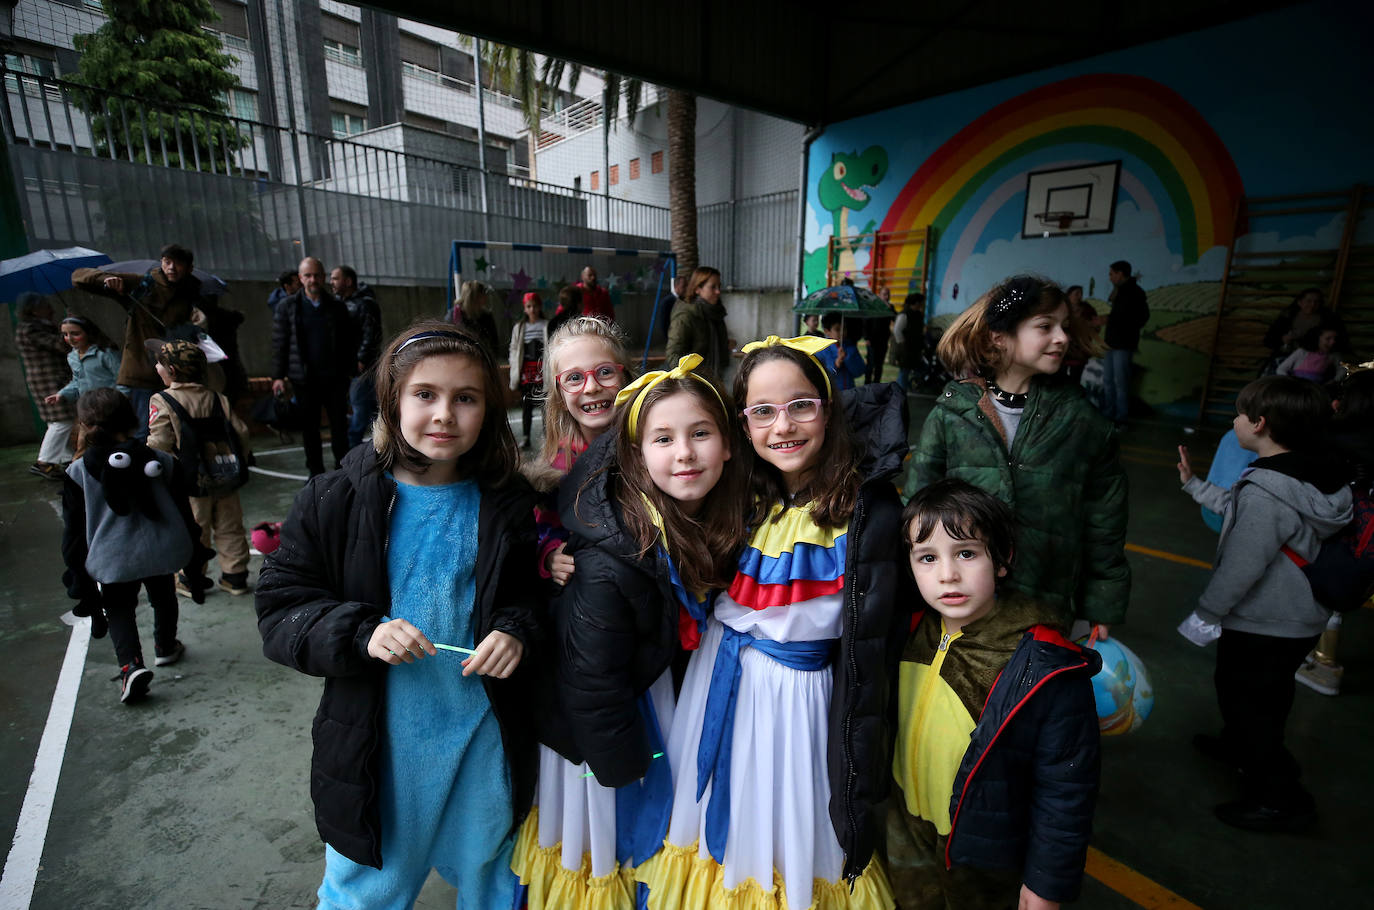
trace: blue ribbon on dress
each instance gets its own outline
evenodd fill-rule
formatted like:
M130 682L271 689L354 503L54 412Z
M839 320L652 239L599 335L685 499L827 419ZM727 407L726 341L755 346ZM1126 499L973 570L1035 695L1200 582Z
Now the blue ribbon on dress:
M660 551L668 566L670 581L681 605L697 624L698 640L705 636L706 618L718 591L712 589L701 601L688 593L681 579L675 562L666 549L660 546Z
M672 809L673 787L665 740L649 689L639 696L638 702L652 753L662 753L658 759L651 759L643 779L616 789L616 856L620 864L636 866L646 861L660 849L667 835Z
M788 668L805 671L821 670L831 662L835 643L833 639L791 642L782 642L757 638L723 625L724 634L717 653L707 697L704 722L697 756L698 774L697 800L701 798L708 783L715 781L706 814L706 838L708 850L717 863L723 863L729 824L732 735L742 667L741 656L743 649L752 647Z

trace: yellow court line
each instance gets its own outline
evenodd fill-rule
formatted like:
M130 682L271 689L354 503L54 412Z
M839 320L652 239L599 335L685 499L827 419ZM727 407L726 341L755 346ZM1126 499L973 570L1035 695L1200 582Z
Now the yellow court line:
M1089 847L1085 870L1088 875L1147 910L1201 910L1201 908L1125 865L1107 856L1095 848Z
M1213 568L1211 563L1205 561L1160 550L1145 547L1127 542L1124 546L1126 550L1136 552L1141 554L1182 564L1209 570Z

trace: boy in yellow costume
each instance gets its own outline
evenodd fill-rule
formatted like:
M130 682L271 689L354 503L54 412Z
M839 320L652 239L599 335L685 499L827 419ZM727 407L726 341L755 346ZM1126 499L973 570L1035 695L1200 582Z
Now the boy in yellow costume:
M901 516L911 567L927 610L917 612L899 667L898 730L893 768L897 787L888 816L889 879L899 907L971 910L1017 906L1023 910L1047 910L1079 896L1099 778L1098 724L1090 679L1102 666L1098 653L1067 641L1055 628L1056 614L1020 594L997 595L999 584L1012 567L1013 516L1001 501L961 480L942 480L916 493Z

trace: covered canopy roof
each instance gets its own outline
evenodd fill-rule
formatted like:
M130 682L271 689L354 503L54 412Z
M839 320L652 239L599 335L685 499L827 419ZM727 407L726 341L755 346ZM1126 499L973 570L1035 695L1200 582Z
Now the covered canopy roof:
M368 0L375 9L577 62L817 126L1289 5L1283 0L1076 0L1037 3L1008 0L641 0Z

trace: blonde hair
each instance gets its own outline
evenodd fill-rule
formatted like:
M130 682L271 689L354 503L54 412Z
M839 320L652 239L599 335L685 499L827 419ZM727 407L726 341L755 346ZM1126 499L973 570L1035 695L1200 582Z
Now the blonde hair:
M489 305L488 294L488 288L483 283L473 280L463 282L456 304L461 311L465 320L470 320L474 319L487 310Z
M989 307L1004 306L1008 296L1019 295L1025 302L1021 314L1006 332L1014 332L1020 324L1031 317L1052 313L1066 303L1065 293L1053 282L1033 276L1022 275L1009 278L1000 283L958 316L940 338L936 351L938 358L957 380L979 375L989 379L1008 364L1008 353L995 342L994 330L989 324ZM1071 341L1094 356L1101 355L1103 345L1075 308L1069 307L1065 331Z
M627 385L633 378L627 335L617 326L601 318L589 316L576 316L568 320L548 339L543 361L544 415L544 440L540 457L546 463L553 460L562 446L572 439L582 440L582 429L569 411L557 382L559 353L568 343L580 338L595 337L603 343L611 360L625 367L624 381Z

